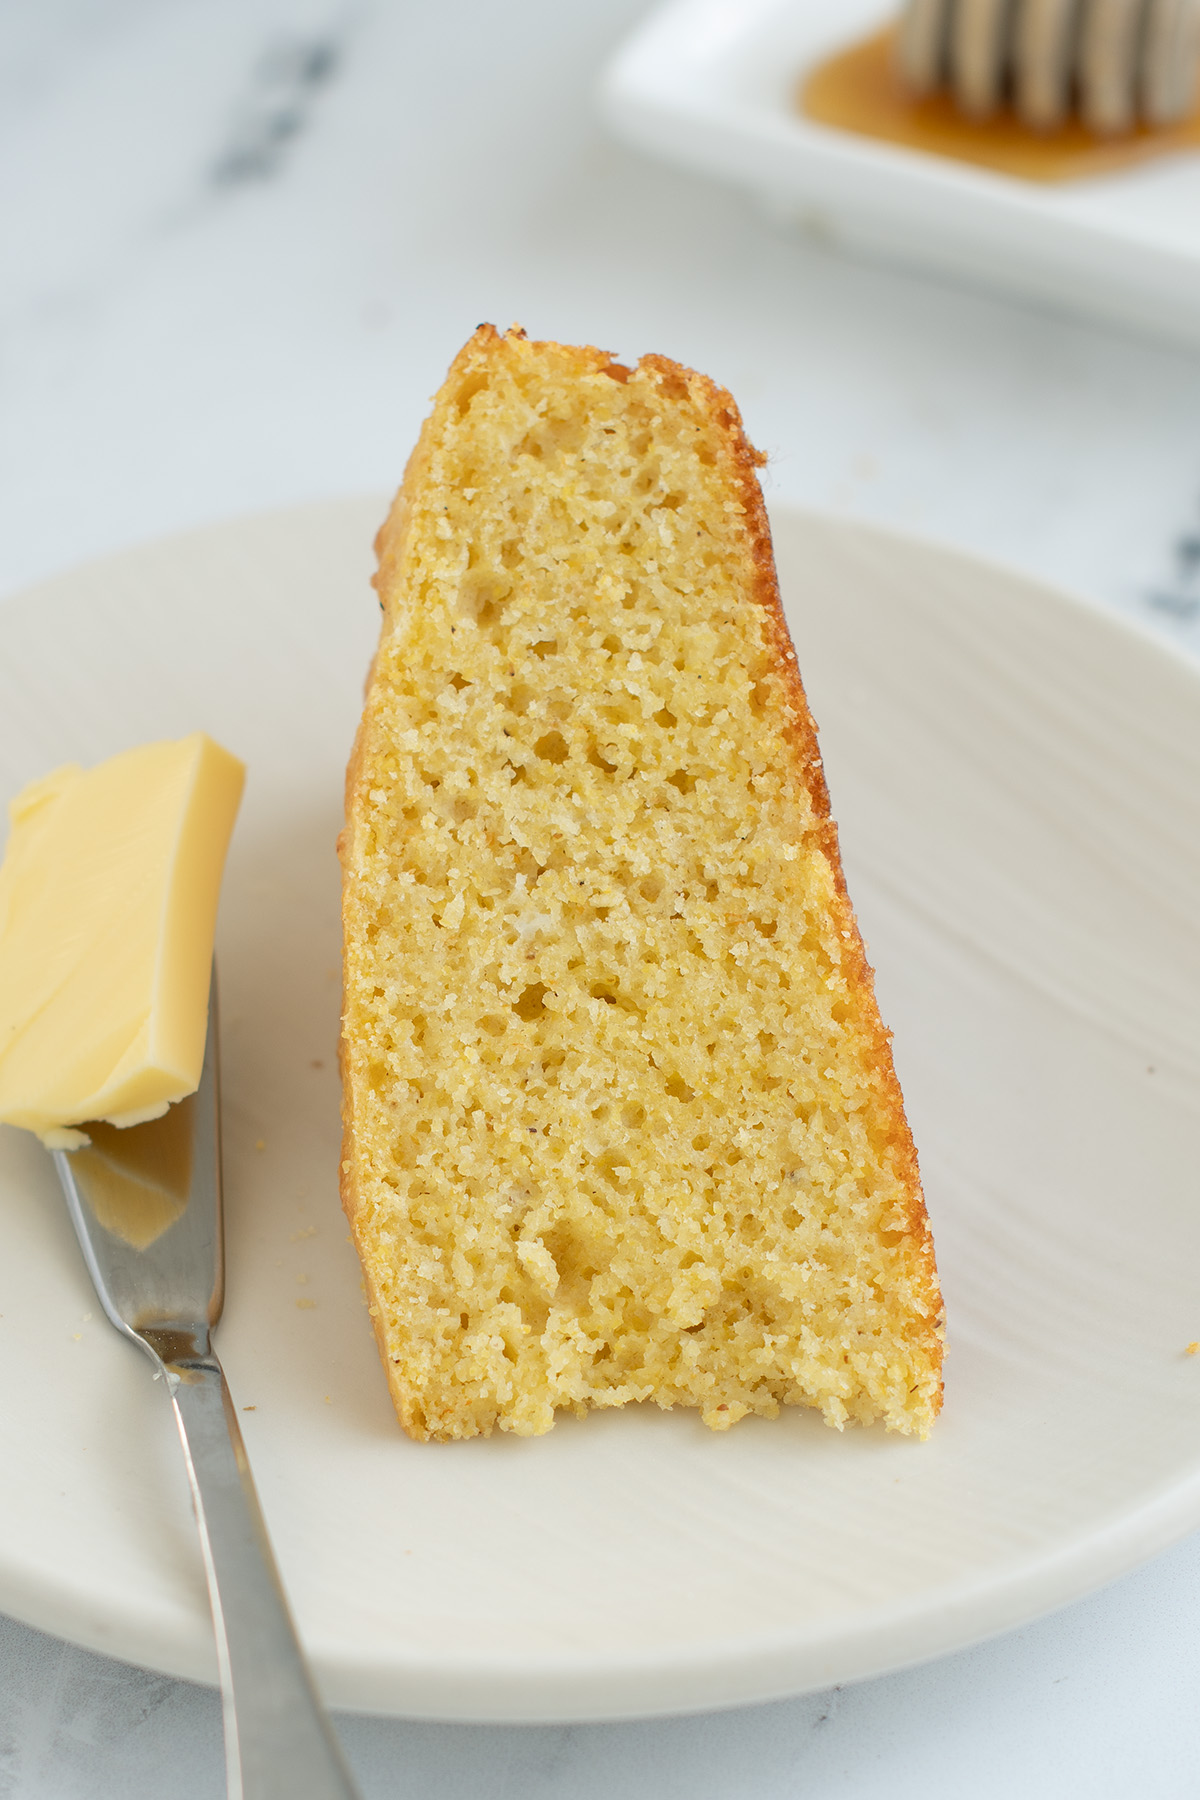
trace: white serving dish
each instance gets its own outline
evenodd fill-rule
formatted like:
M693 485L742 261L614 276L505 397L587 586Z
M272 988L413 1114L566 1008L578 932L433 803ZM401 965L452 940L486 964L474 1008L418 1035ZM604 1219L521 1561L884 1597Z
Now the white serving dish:
M774 216L790 219L821 238L1080 314L1200 344L1200 151L1180 153L1123 172L1051 186L1031 183L821 126L798 115L793 100L802 72L895 14L899 0L671 0L638 29L609 66L599 89L603 113L616 132L644 150L747 188Z
M957 1648L1084 1594L1200 1524L1200 1300L1200 1117L1200 669L1118 620L1004 571L878 531L778 510L774 521L783 592L822 741L847 866L920 1148L949 1314L946 1411L925 1445L862 1429L839 1435L806 1411L712 1435L691 1414L644 1408L563 1421L548 1437L418 1446L399 1433L385 1390L337 1197L338 833L343 769L379 616L366 577L383 500L333 503L216 527L86 567L0 606L0 801L57 762L98 759L136 741L206 728L248 761L250 779L229 863L219 931L230 1277L220 1344L294 1610L327 1696L338 1706L449 1719L599 1719L748 1702L868 1676ZM172 1674L212 1680L214 1657L200 1560L173 1422L146 1363L100 1317L47 1156L27 1134L0 1127L0 1607L35 1626Z

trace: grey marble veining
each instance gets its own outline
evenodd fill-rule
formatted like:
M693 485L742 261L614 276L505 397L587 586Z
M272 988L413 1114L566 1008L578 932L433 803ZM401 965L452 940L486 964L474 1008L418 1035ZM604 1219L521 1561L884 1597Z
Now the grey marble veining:
M228 135L208 170L208 184L217 190L279 177L294 142L312 127L314 111L323 89L338 77L346 50L344 22L330 22L328 28L303 34L283 33L267 43L255 64L231 120Z
M480 318L637 353L661 348L727 381L770 460L773 493L923 532L1015 564L1135 615L1172 640L1200 649L1200 358L837 256L766 227L739 195L647 163L604 138L589 99L600 61L645 9L640 0L437 0L4 0L0 5L0 586L7 591L84 558L206 519L396 482L427 400L451 355ZM668 1800L899 1799L1180 1800L1200 1786L1200 1546L1193 1540L1086 1604L980 1649L862 1687L732 1714L630 1725L499 1729L349 1719L344 1735L368 1796ZM0 1800L208 1800L222 1791L218 1711L212 1694L89 1655L10 1622L0 1624Z

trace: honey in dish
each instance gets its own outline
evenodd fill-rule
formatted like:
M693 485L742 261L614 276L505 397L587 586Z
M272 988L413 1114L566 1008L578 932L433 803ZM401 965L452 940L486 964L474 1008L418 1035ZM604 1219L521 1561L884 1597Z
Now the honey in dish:
M962 115L948 91L916 99L905 88L896 66L894 29L889 28L833 56L804 77L798 92L799 109L813 121L928 153L954 158L1027 180L1051 183L1112 172L1170 152L1200 147L1200 110L1181 124L1164 128L1141 128L1121 138L1096 137L1074 118L1058 130L1041 135L1021 123L1008 111L982 122Z

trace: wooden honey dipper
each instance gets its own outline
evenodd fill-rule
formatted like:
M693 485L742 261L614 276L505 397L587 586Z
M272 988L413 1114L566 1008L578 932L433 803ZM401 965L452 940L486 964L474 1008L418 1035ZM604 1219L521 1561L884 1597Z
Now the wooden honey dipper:
M1008 102L1023 124L1043 133L1060 127L1073 111L1096 136L1115 137L1142 126L1165 127L1182 121L1195 109L1200 68L1200 0L906 0L897 38L899 65L907 87L918 96L949 89L964 115L986 119Z

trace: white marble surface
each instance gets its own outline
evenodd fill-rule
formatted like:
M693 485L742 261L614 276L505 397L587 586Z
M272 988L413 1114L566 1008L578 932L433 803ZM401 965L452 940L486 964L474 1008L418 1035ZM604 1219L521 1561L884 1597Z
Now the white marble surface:
M604 139L588 101L599 60L645 10L632 0L0 0L0 588L9 591L84 558L183 526L276 504L394 484L428 396L453 351L481 317L635 354L660 348L713 372L737 393L777 494L898 524L997 556L1125 610L1189 647L1200 648L1200 359L848 260L776 233L735 196L646 163ZM1175 1800L1200 1788L1200 1542L1190 1541L1091 1601L977 1650L854 1689L705 1718L570 1728L451 1727L360 1719L342 1721L365 1796L773 1799L777 1796ZM221 1793L219 1714L213 1695L107 1662L10 1623L0 1624L0 1796L5 1800L198 1800Z

